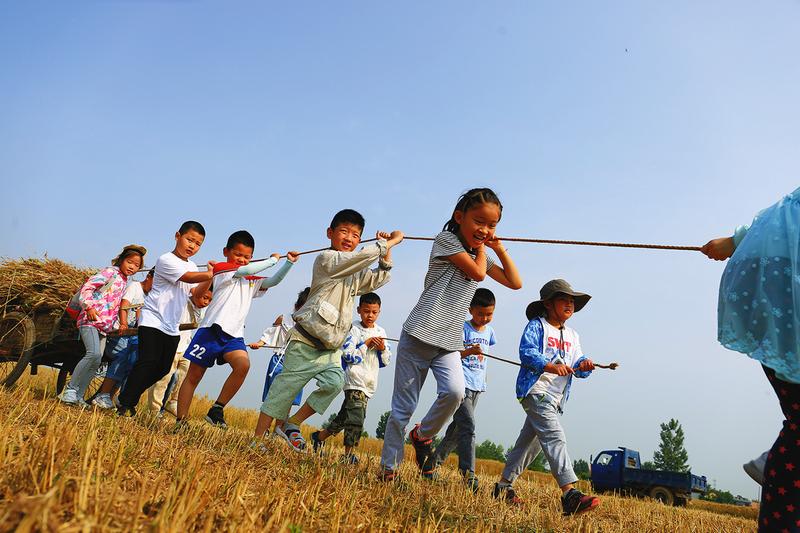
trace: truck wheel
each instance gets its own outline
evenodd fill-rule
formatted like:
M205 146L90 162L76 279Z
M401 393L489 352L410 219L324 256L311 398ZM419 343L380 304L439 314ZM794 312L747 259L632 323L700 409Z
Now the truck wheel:
M677 497L675 500L675 506L684 507L688 506L688 499L684 497Z
M650 497L663 503L670 506L674 505L675 499L673 493L667 488L660 486L656 486L651 488L649 492Z

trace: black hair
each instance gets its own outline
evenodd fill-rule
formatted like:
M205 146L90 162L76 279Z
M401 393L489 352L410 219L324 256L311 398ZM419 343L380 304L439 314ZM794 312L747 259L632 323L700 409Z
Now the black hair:
M485 307L494 306L496 302L494 293L488 289L484 288L477 288L470 304L470 308L475 307Z
M239 230L229 235L225 248L229 250L233 248L237 244L241 244L252 249L256 248L255 247L255 242L253 237L248 231L244 230Z
M206 236L206 232L203 226L198 222L191 220L184 222L180 227L178 231L179 235L183 235L190 231L194 231L198 233L204 237Z
M297 299L294 305L295 310L299 310L306 302L309 296L311 288L307 287L298 293Z
M120 267L124 260L134 255L138 255L141 259L140 268L144 266L144 255L140 249L133 247L125 247L119 255L112 260L112 266Z
M359 213L352 209L344 209L335 214L330 224L330 229L335 229L339 224L349 223L358 226L361 231L363 231L365 224L365 218Z
M360 296L359 302L359 306L363 304L376 304L381 305L381 300L378 294L373 292L369 292L364 294Z
M490 188L473 188L462 194L457 203L453 213L457 211L465 213L470 209L476 206L486 203L491 203L497 205L502 216L502 204L496 194ZM459 225L455 220L454 214L444 226L443 230L449 231L455 234L459 233Z

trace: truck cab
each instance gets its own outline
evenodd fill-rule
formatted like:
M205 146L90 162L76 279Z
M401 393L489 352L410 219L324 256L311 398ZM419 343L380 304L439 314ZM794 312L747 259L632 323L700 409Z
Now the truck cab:
M693 492L705 493L707 489L707 478L694 475L689 472L675 472L641 469L640 452L620 446L617 450L602 450L591 463L591 481L593 489L597 492L607 492L614 491L642 496L649 496L668 505L686 505Z

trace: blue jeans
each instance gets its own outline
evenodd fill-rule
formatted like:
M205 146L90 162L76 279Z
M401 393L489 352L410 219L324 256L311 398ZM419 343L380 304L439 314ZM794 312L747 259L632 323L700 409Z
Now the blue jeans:
M114 343L110 348L109 355L112 360L106 373L106 377L115 381L121 384L125 381L138 356L138 337L134 336L123 336L109 342L109 344Z
M79 399L83 399L87 388L89 384L94 377L101 363L106 340L106 336L100 334L99 330L92 326L81 326L79 329L80 336L85 346L86 351L84 356L77 364L72 373L70 381L66 388L75 391Z
M565 434L558 418L558 405L545 394L530 394L521 400L521 404L527 415L526 419L515 444L508 454L502 476L509 481L513 482L536 457L541 450L544 454L549 463L551 472L560 487L578 480L574 472L567 450Z

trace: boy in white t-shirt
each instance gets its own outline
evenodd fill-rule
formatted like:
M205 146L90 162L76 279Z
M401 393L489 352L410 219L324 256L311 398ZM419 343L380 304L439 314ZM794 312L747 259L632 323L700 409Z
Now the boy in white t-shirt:
M251 262L255 244L254 239L248 231L240 230L231 234L223 251L228 262L215 264L213 280L199 285L198 290L204 290L212 282L212 300L200 325L184 355L190 362L188 372L179 392L177 415L177 427L184 427L194 392L207 369L217 364L230 364L231 370L216 401L205 417L207 422L223 428L227 427L224 418L223 409L241 387L249 370L250 363L243 337L245 321L253 299L262 295L267 289L280 283L298 258L297 252L289 252L286 260L274 276L267 278L254 276L259 272L275 265L280 257L278 253L263 261Z
M151 412L160 415L162 411L166 411L176 417L178 392L188 371L189 361L182 356L190 344L196 330L204 317L205 311L212 299L212 294L210 289L201 293L196 286L190 292L190 298L180 318L180 325L193 324L196 328L180 331L180 339L170 372L147 390L147 402Z
M360 319L354 322L342 349L342 360L345 371L344 402L338 414L325 429L310 434L314 451L319 453L326 439L344 430L344 440L345 452L341 461L351 464L357 464L358 460L352 451L358 445L363 429L368 401L375 393L377 386L379 369L387 366L390 362L391 352L386 341L386 331L375 323L381 311L381 298L375 293L370 292L361 296L357 309Z
M139 344L138 358L129 375L124 389L119 396L118 414L122 416L132 416L143 392L169 372L179 340L179 329L180 317L189 297L189 291L194 284L211 279L215 262L209 260L207 272L199 272L196 264L188 259L198 252L205 238L205 230L201 224L195 221L186 221L175 234L176 244L174 250L159 257L154 268L153 286L145 298L138 330Z
M558 418L569 396L572 377L587 378L595 367L592 360L584 356L577 331L564 325L569 318L584 307L591 297L587 294L575 292L565 280L555 279L545 284L540 291L540 299L529 304L526 313L529 322L522 336L519 351L522 364L516 383L516 395L528 417L514 446L509 452L500 481L495 484L493 495L513 504L521 503L511 486L513 482L536 457L541 450L549 463L551 472L562 491L561 502L565 516L594 509L601 502L598 498L582 494L573 484L578 480L567 451L565 435Z

